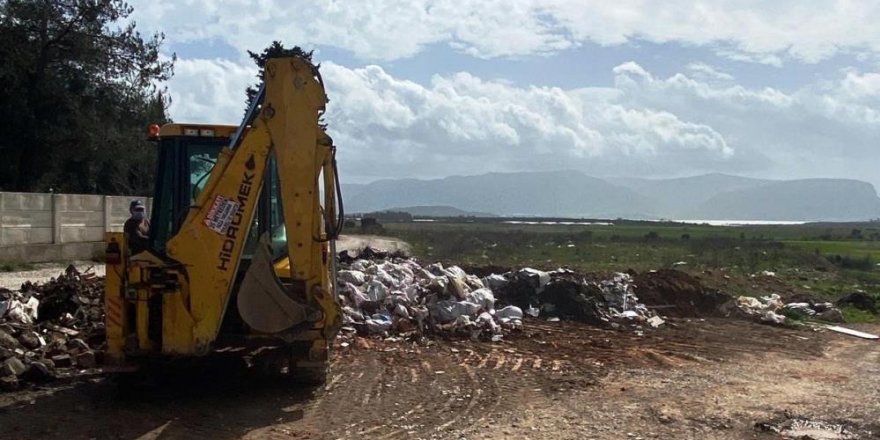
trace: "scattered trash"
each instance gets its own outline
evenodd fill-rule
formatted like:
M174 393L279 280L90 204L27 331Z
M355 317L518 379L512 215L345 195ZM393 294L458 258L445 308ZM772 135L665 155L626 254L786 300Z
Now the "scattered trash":
M786 316L777 314L773 311L767 310L762 316L760 321L779 325L785 324L786 320Z
M343 305L343 323L356 329L362 334L379 335L422 333L427 334L445 333L465 335L475 339L491 339L496 335L522 327L523 310L518 307L506 307L496 310L496 297L491 286L499 286L506 282L505 278L492 275L484 280L469 274L457 266L444 266L439 263L423 266L414 259L367 248L355 255L348 251L339 254L341 269L338 273L339 297ZM542 283L542 275L536 270L534 274L536 286Z
M816 311L812 309L809 303L788 303L783 306L782 309L785 312L789 314L801 315L802 316L807 317L816 315Z
M530 303L527 309L526 308L526 313L530 316L537 318L540 314L540 309L533 307Z
M663 319L658 316L653 316L647 320L647 322L651 327L656 328L665 323Z
M851 329L846 328L838 326L833 326L829 325L824 327L832 331L853 336L865 339L869 339L874 340L880 339L880 336Z
M615 322L620 322L637 325L645 323L657 314L639 302L634 290L634 283L631 275L624 273L617 273L608 279L597 281L590 280L569 270L564 269L548 272L540 272L530 268L503 274L508 281L496 293L496 298L500 301L523 308L526 314L535 317L540 317L567 319L605 326Z
M783 324L787 322L786 318L803 320L808 318L816 320L835 322L842 322L844 318L842 312L831 303L795 302L784 304L777 293L760 298L741 296L736 299L736 305L739 310L750 316L760 317L760 321L775 324Z
M104 341L103 280L88 271L81 273L72 264L60 276L42 284L24 283L18 292L0 288L0 389L11 390L19 388L22 382L29 382L51 380L68 368L88 369L97 367L96 351Z
M635 294L632 275L617 272L608 280L590 281L568 269L549 271L525 268L501 274L490 274L482 278L469 274L457 266L437 263L422 266L417 260L370 249L356 254L348 251L339 254L340 269L338 279L340 300L343 305L343 324L353 327L363 334L456 334L472 338L497 341L507 332L522 328L524 316L549 320L572 319L599 325L607 325L613 322L658 327L665 321L639 302Z
M871 435L871 433L859 430L857 427L844 423L815 420L803 417L783 417L782 419L755 423L755 429L764 432L769 432L777 434L784 438L823 440L844 440L862 438L866 435Z

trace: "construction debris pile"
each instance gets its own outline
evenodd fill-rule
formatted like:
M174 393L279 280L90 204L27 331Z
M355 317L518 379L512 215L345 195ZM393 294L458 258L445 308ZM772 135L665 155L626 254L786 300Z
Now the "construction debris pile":
M551 320L564 319L584 322L595 325L617 328L625 325L658 327L664 323L663 319L639 301L635 293L635 287L632 276L626 273L615 273L608 279L594 281L567 269L546 272L528 268L499 275L491 275L486 279L489 285L498 292L500 300L523 308L533 317L545 317Z
M746 296L737 297L736 304L739 310L750 316L759 318L763 322L780 325L785 324L792 318L799 320L810 318L824 321L839 322L844 321L842 311L829 302L801 302L783 303L779 295L774 294L758 298Z
M598 282L591 282L566 269L548 272L527 268L502 274L492 274L482 278L467 273L457 266L444 266L439 263L422 266L414 259L366 248L356 256L347 251L339 254L338 291L343 305L344 323L362 334L438 333L467 335L475 339L500 339L505 332L522 328L524 314L552 320L571 319L598 325L644 324L654 327L663 324L663 320L640 303L633 292L632 277L618 272L610 279Z
M344 323L362 334L455 333L477 338L499 339L503 332L521 328L523 313L520 308L512 306L496 309L494 292L481 279L455 266L444 267L440 262L423 267L414 260L367 248L355 256L345 250L338 256L342 268L338 272L338 294L343 305Z
M17 389L21 381L36 382L49 380L64 375L71 369L83 370L95 368L97 364L96 350L103 341L104 328L103 319L103 280L90 273L80 273L74 266L69 266L64 273L44 284L24 283L18 292L0 288L0 390Z

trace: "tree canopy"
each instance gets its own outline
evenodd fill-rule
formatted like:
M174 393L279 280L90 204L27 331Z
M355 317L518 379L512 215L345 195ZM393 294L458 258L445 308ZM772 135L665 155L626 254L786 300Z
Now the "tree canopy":
M252 59L259 69L257 76L260 82L257 84L246 89L246 104L245 111L249 107L252 101L258 92L263 80L265 64L271 58L291 56L297 56L312 62L313 51L306 51L297 45L287 49L282 42L276 40L260 53L256 53L249 50L247 55Z
M152 189L156 149L145 140L148 124L167 122L167 100L160 85L172 75L174 58L160 55L163 34L142 35L128 18L133 9L122 0L0 0L0 143L0 189L7 191L44 191L119 194L146 194Z

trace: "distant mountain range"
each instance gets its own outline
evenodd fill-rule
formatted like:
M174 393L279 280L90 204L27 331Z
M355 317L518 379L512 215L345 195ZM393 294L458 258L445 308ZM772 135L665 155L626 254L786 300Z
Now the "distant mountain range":
M368 184L343 185L346 212L371 212L383 210L402 210L417 216L444 216L493 214L504 216L544 216L600 218L801 221L850 221L867 220L880 217L880 199L872 185L862 181L843 179L767 180L716 174L670 179L613 178L600 179L575 171L492 173L475 176L456 176L432 180L403 179L378 181Z

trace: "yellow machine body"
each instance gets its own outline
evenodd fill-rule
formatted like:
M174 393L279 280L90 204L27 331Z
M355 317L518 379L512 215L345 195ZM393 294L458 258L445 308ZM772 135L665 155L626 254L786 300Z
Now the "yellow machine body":
M154 201L153 223L174 233L151 233L152 247L132 255L123 233L109 233L106 290L108 357L120 362L144 356L194 357L233 347L306 344L306 350L290 362L314 366L326 362L328 342L341 326L341 311L334 288L333 243L338 194L334 145L319 121L328 99L316 67L300 56L269 59L265 67L264 86L241 126L190 124L167 124L157 131L156 140L174 140L168 151L185 149L185 143L228 138L231 144L220 148L204 181L192 182L183 177L169 177ZM286 234L286 242L272 254L268 232L255 241L255 228L269 220L256 218L261 199L266 200L271 175L273 215L284 219L276 228ZM173 219L170 199L180 200L182 190L191 191L192 197ZM174 162L194 167L194 160ZM257 249L245 257L245 246ZM170 176L170 165L159 175Z

